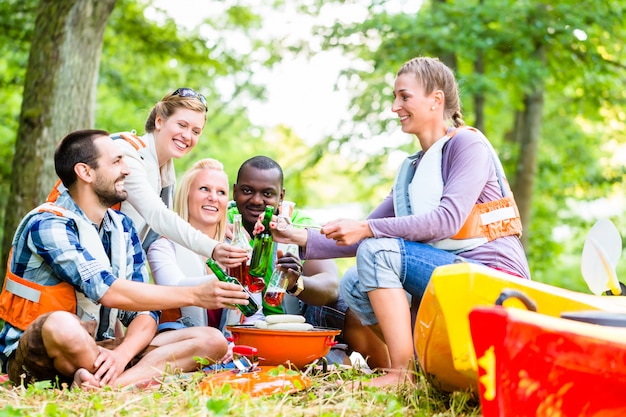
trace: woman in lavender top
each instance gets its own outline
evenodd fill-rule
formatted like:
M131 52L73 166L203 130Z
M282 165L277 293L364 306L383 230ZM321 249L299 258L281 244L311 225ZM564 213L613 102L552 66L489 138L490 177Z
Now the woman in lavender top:
M521 225L519 214L499 160L488 141L481 132L465 125L461 114L457 83L451 70L435 58L418 57L406 62L396 74L392 111L399 116L403 132L415 135L422 151L408 157L400 169L392 191L364 221L338 219L325 224L320 232L291 228L281 231L273 229L275 241L293 241L302 247L303 259L357 256L356 266L348 270L342 280L340 290L350 309L377 335L386 342L390 360L389 372L372 380L371 384L379 387L413 379L414 352L410 310L410 302L419 303L434 269L439 266L459 261L476 262L529 280L530 275L525 253L520 241ZM479 219L489 224L480 227Z

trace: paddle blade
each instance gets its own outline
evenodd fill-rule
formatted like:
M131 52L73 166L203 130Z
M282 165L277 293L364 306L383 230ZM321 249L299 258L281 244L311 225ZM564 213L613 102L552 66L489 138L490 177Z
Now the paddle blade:
M607 219L600 219L592 228L589 232L584 245L583 250L581 264L581 270L583 277L590 289L594 294L599 295L610 290L613 294L618 295L621 293L619 282L615 273L615 269L621 255L622 247L622 241L619 232L613 223Z

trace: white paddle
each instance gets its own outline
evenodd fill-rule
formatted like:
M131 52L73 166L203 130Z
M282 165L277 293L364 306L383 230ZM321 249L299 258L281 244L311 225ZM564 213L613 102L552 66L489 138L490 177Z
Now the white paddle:
M600 295L608 291L613 295L621 295L622 293L620 284L615 271L619 259L622 251L622 240L619 232L613 223L607 219L599 219L589 232L585 241L582 254L581 265L581 270L583 277L591 291L596 295Z

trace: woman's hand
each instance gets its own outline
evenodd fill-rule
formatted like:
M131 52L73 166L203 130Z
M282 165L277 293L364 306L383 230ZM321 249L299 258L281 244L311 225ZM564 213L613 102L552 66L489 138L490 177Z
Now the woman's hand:
M228 239L233 240L233 224L231 223L226 223L225 226L225 237Z
M238 266L242 263L247 261L248 257L248 253L245 249L234 246L224 243L219 243L213 250L212 258L217 262L224 268L233 268Z
M279 228L278 227L277 216L273 216L272 220L270 223L270 231L275 242L280 243L294 243L301 247L305 247L308 240L308 234L306 228L296 228L291 225L289 221L285 219L280 220L288 223ZM260 215L256 223L253 231L254 235L261 233L265 229L262 223L263 215Z
M337 219L325 224L322 228L320 232L328 238L335 240L338 246L348 246L357 243L365 238L374 237L367 221L361 221L346 219Z

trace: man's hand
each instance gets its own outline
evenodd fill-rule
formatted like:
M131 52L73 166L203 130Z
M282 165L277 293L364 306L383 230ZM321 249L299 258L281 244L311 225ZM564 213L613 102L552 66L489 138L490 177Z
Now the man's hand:
M123 354L121 350L111 350L98 346L99 352L100 352L94 363L96 370L94 374L95 379L99 382L101 388L107 385L112 385L119 376L125 369L130 360Z
M232 361L233 359L233 351L234 343L229 341L227 353L221 358L219 362L223 364L226 364Z
M303 269L302 262L297 255L288 252L284 255L280 249L277 253L277 265L283 268L287 272L288 282L287 289L293 288L297 281L302 274Z
M243 288L239 285L220 281L216 279L211 279L201 285L201 297L202 307L209 309L230 308L235 308L234 304L248 305L248 295L241 289Z

